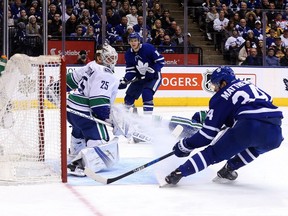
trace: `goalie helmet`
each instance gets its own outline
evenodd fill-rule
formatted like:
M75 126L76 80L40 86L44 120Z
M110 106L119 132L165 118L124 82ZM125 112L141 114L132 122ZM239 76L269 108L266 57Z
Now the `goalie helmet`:
M223 66L216 68L213 72L211 76L211 83L214 87L219 88L220 88L222 81L224 81L228 84L235 80L236 79L234 71L230 67L226 66Z
M111 68L113 70L115 65L117 64L118 56L118 54L114 48L107 43L105 43L95 52L101 54L102 64L107 67Z

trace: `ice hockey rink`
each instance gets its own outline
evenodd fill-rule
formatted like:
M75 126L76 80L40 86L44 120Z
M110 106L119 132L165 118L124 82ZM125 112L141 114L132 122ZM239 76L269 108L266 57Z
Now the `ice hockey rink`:
M284 113L283 128L284 141L279 148L261 156L255 161L238 171L239 177L235 182L228 184L219 184L212 181L219 169L223 166L224 162L211 166L199 173L182 179L176 187L159 187L165 176L186 160L172 156L156 164L108 185L98 183L86 177L81 178L69 177L67 184L60 183L10 186L0 186L0 216L58 216L62 215L69 216L186 216L199 216L288 216L288 139L287 135L288 127L288 108L281 107ZM131 170L171 151L172 147L175 143L175 139L170 137L152 144L146 143L133 144L121 136L119 143L119 150L120 158L119 162L114 168L98 173L105 177L114 177ZM190 118L193 113L206 108L200 107L156 107L154 114L161 116L165 119L169 119L172 115L181 116Z

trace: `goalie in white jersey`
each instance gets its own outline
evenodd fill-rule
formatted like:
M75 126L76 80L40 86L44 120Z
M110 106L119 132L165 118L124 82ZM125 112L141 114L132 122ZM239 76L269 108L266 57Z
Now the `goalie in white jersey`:
M119 83L118 79L114 76L113 71L118 59L118 55L115 49L108 44L104 44L100 49L97 49L96 53L95 60L67 75L67 91L75 90L69 94L67 102L67 107L88 116L92 115L98 119L105 121L109 121L111 104L113 104L118 90ZM70 151L70 156L74 157L68 165L68 173L80 176L84 176L83 170L85 166L96 172L114 165L118 160L118 143L116 138L110 141L107 129L105 125L69 112L67 114L68 122L72 125L72 129Z

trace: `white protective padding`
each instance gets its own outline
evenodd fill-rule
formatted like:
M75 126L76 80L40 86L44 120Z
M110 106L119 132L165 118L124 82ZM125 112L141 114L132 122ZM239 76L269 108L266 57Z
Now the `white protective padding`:
M5 70L0 78L0 121L3 123L0 126L0 146L1 150L0 159L0 165L1 169L0 176L0 184L25 184L46 182L58 182L62 181L61 170L61 131L61 116L60 109L49 102L45 96L45 87L52 81L60 80L61 74L61 56L46 56L32 57L22 54L14 54L8 61Z
M80 152L74 160L79 160L81 157L84 167L88 167L90 169L95 172L98 172L104 169L110 168L116 164L119 160L119 159L118 138L116 137L109 141L108 143L97 146L93 148L86 148L80 151Z

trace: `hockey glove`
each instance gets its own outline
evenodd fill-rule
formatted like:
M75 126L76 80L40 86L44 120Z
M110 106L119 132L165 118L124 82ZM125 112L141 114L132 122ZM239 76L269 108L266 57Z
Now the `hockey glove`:
M129 81L125 78L122 78L120 81L120 83L118 89L124 89L128 86L127 85L126 83Z
M151 68L149 66L145 75L145 79L146 81L150 81L150 80L154 79L155 75L155 71Z
M185 157L189 156L191 152L194 149L191 149L187 148L186 141L186 139L184 138L180 140L174 145L173 149L174 153L177 157Z

